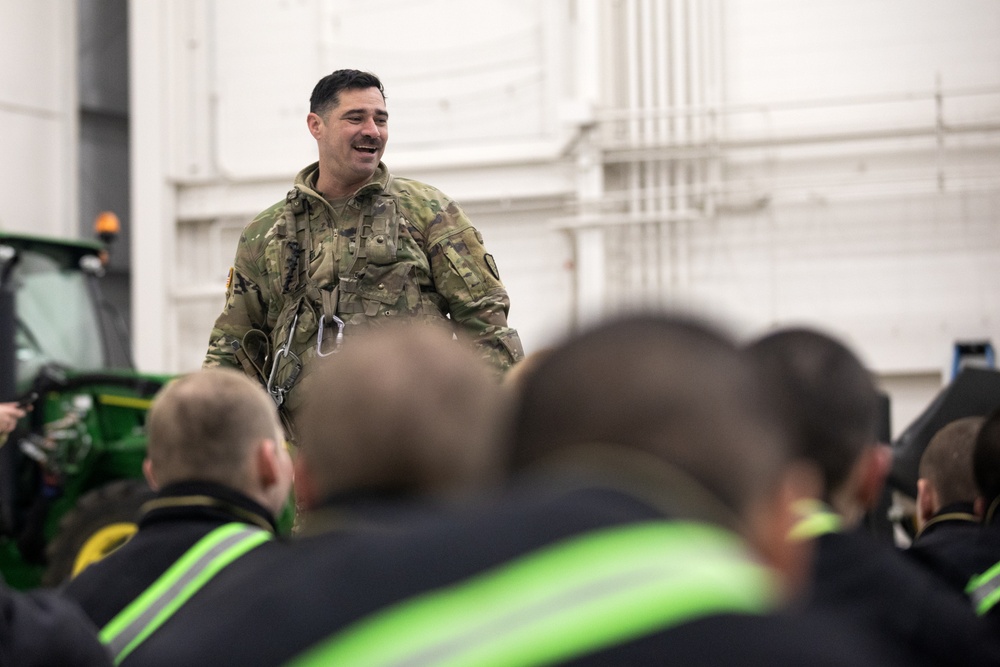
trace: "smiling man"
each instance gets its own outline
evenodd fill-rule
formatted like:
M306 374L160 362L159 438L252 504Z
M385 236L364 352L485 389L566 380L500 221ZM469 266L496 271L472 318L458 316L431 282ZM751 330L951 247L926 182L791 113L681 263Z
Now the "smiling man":
M355 70L338 70L320 80L313 89L306 125L317 143L319 161L300 171L285 199L259 214L243 231L228 282L226 304L213 329L204 365L237 367L262 382L278 405L289 428L300 399L297 388L312 359L333 353L361 331L399 320L442 325L443 336L453 335L471 345L501 373L524 356L518 333L507 325L509 299L492 256L485 249L482 237L456 202L432 186L392 175L381 161L388 139L388 115L382 84L375 75Z

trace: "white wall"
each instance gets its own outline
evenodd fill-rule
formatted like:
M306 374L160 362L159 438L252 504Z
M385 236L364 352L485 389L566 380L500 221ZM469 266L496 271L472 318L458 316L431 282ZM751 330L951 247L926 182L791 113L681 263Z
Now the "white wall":
M746 335L789 323L816 325L845 337L893 391L894 431L905 426L947 378L955 339L1000 338L1000 294L988 271L1000 257L1000 66L1000 4L978 1L950 4L889 0L798 1L794 0L675 0L654 4L626 0L603 6L608 24L633 27L633 38L618 37L612 49L597 143L605 166L600 208L566 224L588 224L601 233L605 253L595 264L604 274L603 313L637 302L679 306L720 316ZM698 66L677 68L678 57L663 59L651 34L672 34L670 53ZM723 82L719 94L713 94L716 73Z
M77 108L75 3L70 0L0 0L0 142L3 158L0 162L0 228L11 231L60 236L77 236Z
M733 208L766 198L764 207L721 217L719 229L695 237L698 294L757 326L806 320L843 333L879 373L894 396L893 430L900 431L937 389L927 378L948 379L954 340L988 338L1000 344L1000 287L991 275L1000 260L1000 53L1000 3L976 0L943 3L902 0L731 0L725 3L725 86L730 138L759 138L758 147L733 151L727 177ZM795 136L815 139L796 143Z

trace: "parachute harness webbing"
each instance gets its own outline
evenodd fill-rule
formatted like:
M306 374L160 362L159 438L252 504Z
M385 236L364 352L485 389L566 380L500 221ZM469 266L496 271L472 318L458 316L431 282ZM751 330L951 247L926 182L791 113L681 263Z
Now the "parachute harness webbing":
M707 524L663 521L601 530L558 543L455 585L406 600L362 620L316 645L290 663L296 667L339 664L365 667L378 665L501 666L548 664L591 652L706 616L723 613L762 613L772 607L775 589L773 576L765 567L752 561L738 537Z
M150 635L172 616L178 609L222 569L245 553L271 538L271 533L246 524L233 522L215 529L194 545L147 589L106 625L100 632L100 638L109 648L117 665Z

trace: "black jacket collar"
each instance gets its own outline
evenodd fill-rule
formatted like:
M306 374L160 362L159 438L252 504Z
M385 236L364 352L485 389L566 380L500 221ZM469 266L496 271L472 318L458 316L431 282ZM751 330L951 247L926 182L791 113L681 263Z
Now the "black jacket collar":
M238 521L256 525L276 533L275 518L261 505L247 496L229 487L215 483L199 481L191 481L168 485L161 490L154 499L144 504L142 508L143 515L140 521L140 526L167 520L190 519L200 518L223 521Z

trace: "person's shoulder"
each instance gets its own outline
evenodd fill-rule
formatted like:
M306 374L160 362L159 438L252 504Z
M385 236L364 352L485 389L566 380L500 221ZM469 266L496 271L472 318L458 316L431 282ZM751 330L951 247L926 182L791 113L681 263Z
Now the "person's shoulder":
M975 540L978 547L984 550L994 553L999 560L1000 558L1000 524L989 524L981 527L981 530L977 531Z
M1000 526L990 525L983 528L972 541L968 551L966 563L970 574L981 574L1000 563Z
M981 528L979 524L971 522L954 523L931 526L932 530L928 530L918 535L913 542L903 553L921 560L926 557L965 560L976 551L977 538L981 532Z
M1000 647L974 612L967 598L939 577L905 555L892 545L859 531L821 536L817 556L817 574L813 589L814 600L818 606L832 611L847 612L854 621L867 623L899 646L908 646L939 660L955 655L954 664L996 664ZM934 633L922 632L919 628L936 628Z
M0 664L55 664L71 666L111 665L110 656L97 639L97 630L75 603L62 597L56 591L42 590L23 593L0 587Z
M398 204L398 211L408 222L427 235L428 244L432 245L442 239L469 229L473 224L457 202L434 186L417 180L399 177L394 177L388 187L388 193L394 197Z
M447 200L451 200L442 190L430 184L410 178L397 176L393 176L389 186L389 193L401 197L418 197Z
M697 619L614 646L585 657L574 664L587 665L622 664L655 664L660 656L669 655L673 663L688 665L738 664L747 666L794 665L867 665L883 667L911 664L899 658L899 651L885 644L872 634L844 624L838 618L823 616L812 611L797 610L796 613L770 613L761 615L719 614Z
M270 237L269 232L282 217L286 203L284 198L258 213L244 228L243 233L244 240L249 244L259 243L262 244Z
M929 574L902 551L893 545L872 536L859 529L833 533L821 536L818 541L817 562L821 574L831 575L835 572L844 576L859 580L867 578L876 578L884 585L892 585L898 582L917 582L934 578Z
M282 220L286 201L284 199L261 211L251 222L244 227L236 252L236 264L247 262L254 264L258 263L264 255L265 249L273 237L277 222Z
M864 608L868 614L879 615L911 605L924 606L928 596L937 596L938 582L943 590L945 583L936 581L936 576L896 548L859 531L845 531L820 536L817 542L813 596L820 606Z

